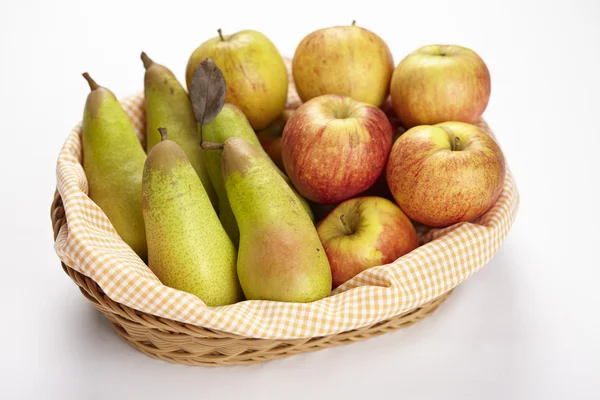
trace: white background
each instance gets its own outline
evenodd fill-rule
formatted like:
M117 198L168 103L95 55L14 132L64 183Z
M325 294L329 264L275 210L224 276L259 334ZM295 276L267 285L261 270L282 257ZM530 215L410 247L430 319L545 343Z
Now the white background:
M0 1L0 122L2 129L0 149L0 267L0 398L63 399L293 398L520 399L597 399L600 392L600 331L599 190L600 34L600 7L598 1L531 2L395 1L393 6L375 1L312 2L204 1L129 2L125 1L4 1ZM141 50L173 69L182 81L189 54L220 27L227 33L254 28L269 36L284 55L292 55L301 38L317 28L350 23L352 19L380 35L390 45L396 61L422 45L437 43L461 44L477 51L487 63L492 75L492 96L485 116L498 136L521 193L521 206L514 228L496 257L482 270L465 282L433 316L407 329L359 343L250 367L212 369L175 365L152 359L128 347L84 298L61 269L53 248L49 210L54 190L56 157L70 129L80 120L88 88L80 74L86 70L120 97L142 90L143 68L138 56Z

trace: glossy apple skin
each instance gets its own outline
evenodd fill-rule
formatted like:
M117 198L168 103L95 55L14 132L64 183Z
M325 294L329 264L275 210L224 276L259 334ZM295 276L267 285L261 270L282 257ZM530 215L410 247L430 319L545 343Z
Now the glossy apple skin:
M491 91L490 73L485 63L475 51L464 47L451 45L429 45L418 49L403 59L394 70L390 87L393 108L397 116L406 129L419 125L431 125L448 121L455 121L474 123L478 121L488 105Z
M317 225L317 231L329 260L332 272L333 282L333 289L365 270L372 267L390 263L418 247L418 238L417 233L410 220L396 204L386 199L378 197L358 197L344 201L338 206L324 219ZM340 220L343 213L348 230Z
M386 170L386 179L395 201L410 218L430 227L445 227L459 222L470 221L482 215L495 203L501 193L506 173L505 158L500 148L493 138L477 126L460 122L447 122L431 126L419 126L411 128L397 139L392 148Z
M394 67L393 57L387 44L376 34L366 29L356 26L335 26L315 31L305 37L296 48L293 59L293 76L299 96L305 102L313 98L326 94L337 94L351 97L355 99L378 107L383 103L389 92L389 85Z
M296 110L285 126L282 138L282 158L285 169L295 188L305 197L317 203L330 204L340 202L362 192L371 186L384 171L391 146L392 128L385 114L378 108L344 96L332 95L323 95L306 102Z
M226 83L226 102L234 104L242 110L255 130L261 130L265 128L280 115L286 104L288 87L288 73L284 60L274 45L266 36L259 32L251 30L245 30L229 35L224 35L224 41L219 37L214 37L201 44L191 55L186 68L186 82L189 90L194 72L205 58L211 58L223 73Z

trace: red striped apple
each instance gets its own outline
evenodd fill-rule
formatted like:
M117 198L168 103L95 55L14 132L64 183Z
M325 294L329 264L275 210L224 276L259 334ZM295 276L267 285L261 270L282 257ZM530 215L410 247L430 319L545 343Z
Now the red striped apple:
M332 272L333 289L365 270L372 267L390 263L418 247L418 237L415 229L409 219L397 205L386 199L378 197L358 197L344 201L338 206L324 219L317 225L317 230L330 264Z
M397 116L406 129L419 125L430 125L448 121L460 121L468 123L476 123L487 107L491 90L490 74L486 65L477 53L468 48L452 45L430 45L418 49L403 59L394 70L390 88L392 104Z
M331 204L345 200L364 191L374 183L384 170L391 147L392 133L391 125L383 111L376 107L344 96L334 95L323 95L306 102L296 110L285 126L282 138L282 158L285 169L295 188L305 197L317 203Z
M447 122L431 126L424 125L411 128L396 140L390 154L386 172L386 178L395 201L411 219L432 227L444 227L460 222L473 220L485 213L496 201L501 193L506 172L504 154L492 137L477 126L460 122Z

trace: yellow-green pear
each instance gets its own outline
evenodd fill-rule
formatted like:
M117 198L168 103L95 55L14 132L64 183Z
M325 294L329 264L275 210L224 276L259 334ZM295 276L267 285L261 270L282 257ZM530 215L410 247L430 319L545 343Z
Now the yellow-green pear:
M87 98L84 110L82 128L83 166L88 182L89 196L104 212L121 238L145 261L147 257L145 229L142 212L142 201L141 194L143 169L146 155L128 116L112 91L97 84L88 74L84 72L83 77L88 81L91 91Z
M266 156L271 165L275 170L291 188L308 215L312 219L313 215L308 202L294 190L289 179L275 164L267 155L244 113L235 105L226 103L218 114L210 123L203 125L202 129L203 135L203 140L206 142L222 144L229 138L234 137L239 137L246 140L257 149L258 152ZM222 150L217 149L213 150L207 150L206 159L206 166L210 177L219 199L219 217L225 229L236 246L239 241L239 230L233 213L231 209L223 181L223 177L221 169L221 156Z
M173 141L168 140L166 130L161 128L162 140L149 153L144 167L142 188L143 212L148 244L148 265L162 283L173 288L194 294L210 306L219 306L235 303L243 298L236 271L236 249L221 224L202 183L181 147Z
M226 97L225 101L236 105L242 110L255 130L260 130L265 128L280 115L286 105L288 86L288 73L283 58L272 42L262 33L252 30L245 30L229 35L223 35L218 29L219 35L204 42L193 52L188 61L186 72L187 88L191 90L192 79L196 70L203 60L207 58L212 59L223 73L227 86Z
M243 138L233 137L225 141L222 154L222 172L229 201L240 230L240 239L237 264L238 275L246 299L266 300L290 302L311 302L328 296L332 286L332 276L329 263L313 222L292 190L265 155L252 144Z
M205 153L199 144L200 139L197 124L189 97L187 93L170 69L153 61L146 53L142 52L141 57L145 68L144 85L144 95L146 114L146 149L149 153L155 145L160 142L161 138L158 132L159 127L168 126L170 130L170 140L174 141L182 148L199 177L214 207L218 207L218 199L207 172L204 159Z

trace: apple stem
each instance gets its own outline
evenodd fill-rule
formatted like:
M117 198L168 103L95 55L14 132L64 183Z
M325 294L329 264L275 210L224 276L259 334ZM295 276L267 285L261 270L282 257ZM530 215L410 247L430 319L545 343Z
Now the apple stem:
M202 148L208 150L216 150L223 149L224 145L222 143L208 142L202 142L201 145Z
M355 26L356 22L356 20L353 20L351 25L354 26Z
M350 235L354 234L353 233L346 221L344 213L340 215L340 219L342 223L342 224L346 230L346 232Z
M459 151L461 148L461 142L459 137L457 136L454 137L453 147L452 151Z
M221 41L225 41L224 37L222 33L222 30L219 28L217 31L221 40Z
M161 136L161 141L163 141L168 140L167 129L163 127L159 127L158 130Z

